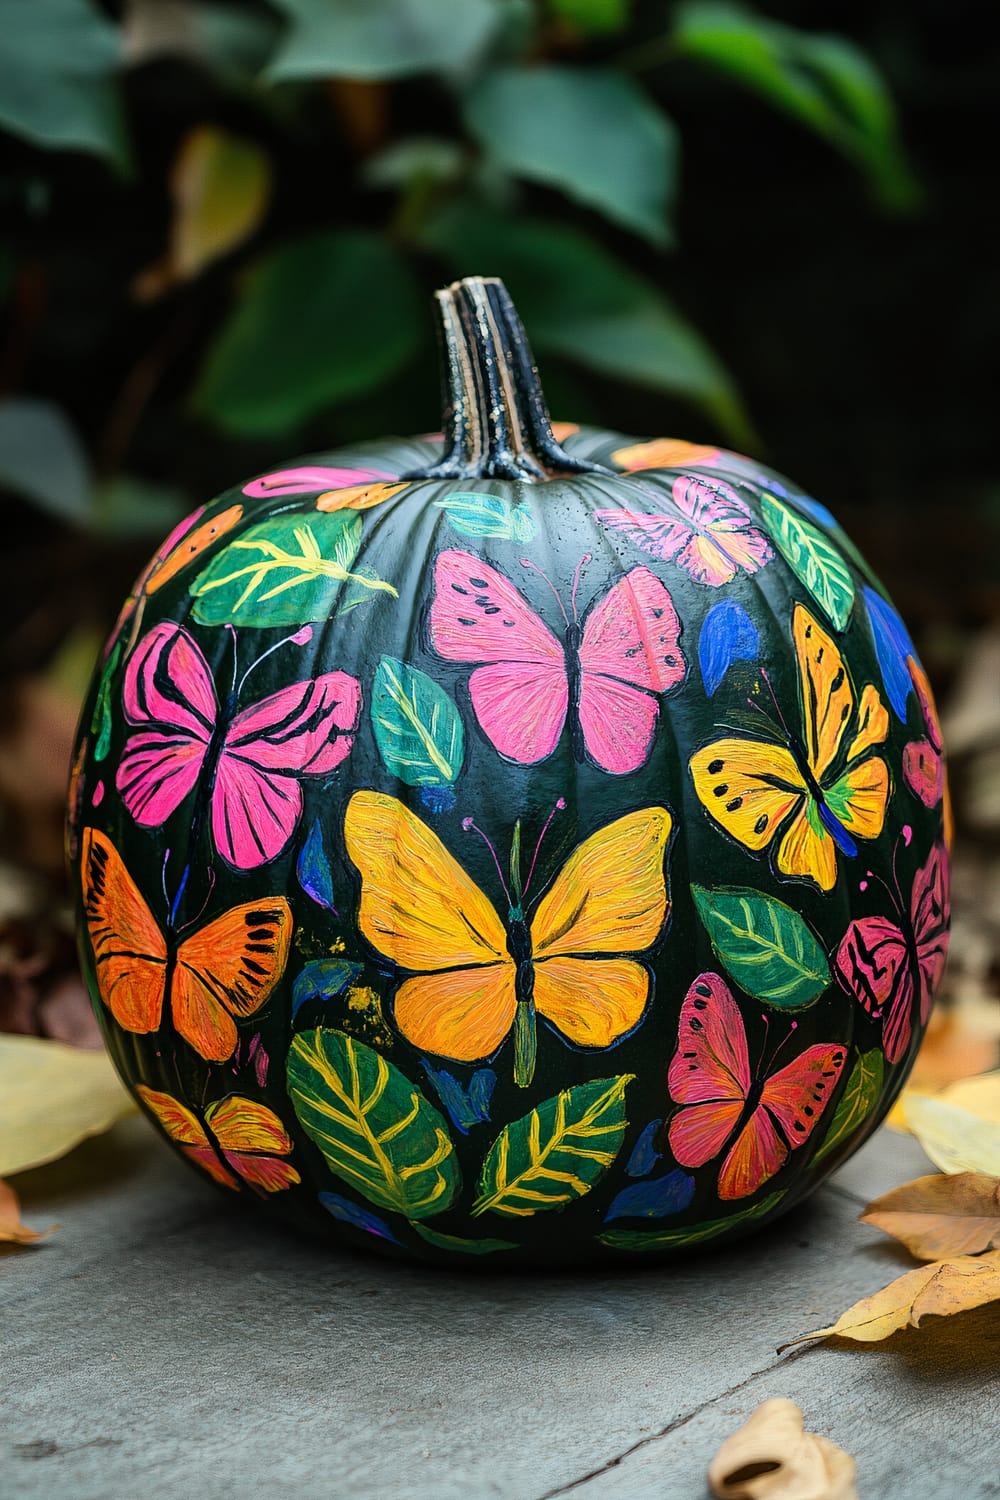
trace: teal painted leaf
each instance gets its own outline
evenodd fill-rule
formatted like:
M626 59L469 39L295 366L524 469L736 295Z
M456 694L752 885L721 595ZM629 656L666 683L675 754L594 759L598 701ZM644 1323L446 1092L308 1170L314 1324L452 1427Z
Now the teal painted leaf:
M765 526L794 573L824 611L836 630L846 629L855 597L855 586L847 565L840 551L820 530L770 495L764 494L762 498L762 512Z
M200 623L214 625L229 623L260 628L327 620L337 605L344 583L397 597L397 591L386 581L350 570L359 550L363 520L358 513L340 511L280 514L253 527L222 549L192 585L195 617Z
M412 1226L425 1241L437 1248L475 1255L481 1255L520 1248L516 1243L494 1238L468 1239L439 1232L416 1223Z
M740 1224L746 1224L764 1217L770 1213L785 1195L784 1190L770 1194L747 1209L724 1218L667 1231L654 1231L622 1229L605 1231L597 1236L598 1242L613 1249L642 1252L680 1249L709 1241L728 1232Z
M123 67L122 30L110 21L92 0L6 0L0 18L0 126L40 147L93 153L122 168L128 164L129 156L122 104L115 74Z
M384 79L424 72L449 71L467 66L485 45L502 19L502 8L488 0L398 0L274 0L292 22L288 36L267 72L275 80L338 77L361 79Z
M458 710L443 688L423 672L389 656L382 656L373 683L371 716L376 742L387 769L407 785L438 787L450 786L458 776L464 757L464 731Z
M499 67L485 73L466 95L463 112L467 128L493 162L507 172L552 187L661 247L673 240L668 218L676 184L678 149L676 127L638 84L622 73L597 68L536 64L529 67Z
M227 432L253 437L286 432L334 405L377 389L409 360L419 346L422 331L421 304L410 267L388 239L365 230L323 231L292 239L259 259L243 282L242 295L208 353L192 400L199 413Z
M448 1209L460 1189L460 1170L445 1120L401 1071L364 1043L333 1029L319 1028L295 1035L288 1055L287 1074L290 1100L303 1129L323 1154L330 1169L377 1206L418 1222Z
M692 896L720 963L748 995L785 1010L798 1010L813 1003L832 981L826 955L803 917L786 904L751 888L729 887L710 889L692 883Z
M503 498L486 494L468 493L452 495L434 502L434 506L447 512L452 527L464 537L485 537L527 543L535 537L535 524L526 502L520 501L515 506Z
M813 1157L812 1166L817 1164L860 1126L875 1106L881 1094L884 1074L884 1057L880 1048L875 1048L865 1053L859 1053L833 1117L828 1131L819 1149Z
M110 748L113 717L111 703L111 692L113 680L121 652L121 640L115 644L102 670L91 721L91 732L94 736L93 757L96 762L104 761Z
M473 1215L490 1211L510 1217L523 1217L561 1207L590 1191L614 1161L622 1145L627 1124L624 1091L635 1075L630 1074L594 1081L565 1090L506 1127L492 1146L482 1168Z

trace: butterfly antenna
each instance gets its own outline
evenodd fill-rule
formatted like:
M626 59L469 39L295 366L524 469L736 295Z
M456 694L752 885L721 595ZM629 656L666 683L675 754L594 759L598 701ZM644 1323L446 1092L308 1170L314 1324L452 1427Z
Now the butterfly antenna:
M567 627L571 626L570 621L559 593L546 573L542 570L530 559L523 558L519 561L522 567L539 575L548 586L554 596Z
M241 693L248 677L263 661L276 651L288 644L305 645L312 639L312 627L307 624L294 633L283 638L270 647L251 663L240 679L234 691Z
M588 552L583 555L575 571L572 587L571 596L571 607L573 615L574 623L578 621L578 613L576 603L577 593L583 568L592 561L593 554Z
M474 831L481 837L489 850L498 874L500 882L509 906L514 905L502 868L493 845L489 838L475 823L471 816L463 819L462 827L466 831Z
M776 1047L769 1060L769 1072L777 1058L779 1053L788 1043L791 1040L794 1033L798 1028L798 1022L793 1020L790 1024L790 1030L786 1036ZM767 1016L761 1018L767 1025Z
M215 871L211 869L208 873L208 887L203 901L200 908L190 920L183 927L188 928L196 924L202 917L210 901L216 881ZM190 871L189 865L183 873L181 885L174 908L175 912ZM174 913L172 913L171 923L174 919Z
M774 690L766 670L767 669L761 668L761 676L766 685L781 727L787 739L791 742L793 737L789 730Z
M523 894L527 895L540 851L542 843L557 811L565 810L565 799L560 797L555 804L544 825L537 842L523 890Z
M171 906L167 892L166 879L166 871L170 856L170 850L168 847L165 852L161 868L161 889L163 894L165 907L169 910Z
M238 653L237 638L235 629L231 622L226 622L224 629L230 633L232 639L233 653L232 678L231 681L231 692L235 695L237 688L237 657Z

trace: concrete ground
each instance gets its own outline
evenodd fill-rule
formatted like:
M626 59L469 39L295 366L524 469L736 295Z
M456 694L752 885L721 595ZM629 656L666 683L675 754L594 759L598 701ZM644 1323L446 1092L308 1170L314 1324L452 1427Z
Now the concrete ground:
M867 1199L929 1168L915 1142L884 1130L805 1207L746 1242L671 1266L588 1276L460 1276L369 1260L304 1242L241 1214L165 1150L143 1122L136 1118L18 1183L28 1223L63 1226L41 1249L0 1257L0 1497L4 1500L238 1500L256 1496L321 1500L703 1500L707 1464L719 1444L763 1398L781 1395L800 1403L808 1424L857 1456L861 1500L969 1500L1000 1495L1000 1308L993 1306L897 1335L885 1345L810 1347L777 1358L774 1346L835 1316L912 1264L889 1241L855 1221Z

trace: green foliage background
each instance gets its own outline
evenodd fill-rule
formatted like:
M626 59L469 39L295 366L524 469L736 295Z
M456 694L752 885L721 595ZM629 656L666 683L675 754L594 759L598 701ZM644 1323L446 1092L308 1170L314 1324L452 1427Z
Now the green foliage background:
M469 271L504 276L528 325L555 417L732 444L761 454L821 497L859 538L932 654L948 657L947 634L996 613L997 587L990 568L999 503L986 374L999 303L988 222L997 89L980 7L879 0L864 4L763 0L757 9L723 0L408 0L0 0L0 481L6 501L4 674L38 670L81 619L105 627L139 562L178 516L242 476L300 453L391 431L428 431L439 425L429 290Z

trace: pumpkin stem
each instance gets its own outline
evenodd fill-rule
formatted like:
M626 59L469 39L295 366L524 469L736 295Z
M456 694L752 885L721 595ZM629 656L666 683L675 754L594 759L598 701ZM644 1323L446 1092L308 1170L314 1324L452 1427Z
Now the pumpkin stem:
M568 453L556 440L524 327L501 280L471 276L437 292L439 344L441 348L445 453L438 463L401 474L403 480L489 477L538 482L557 474L612 473L606 467Z

